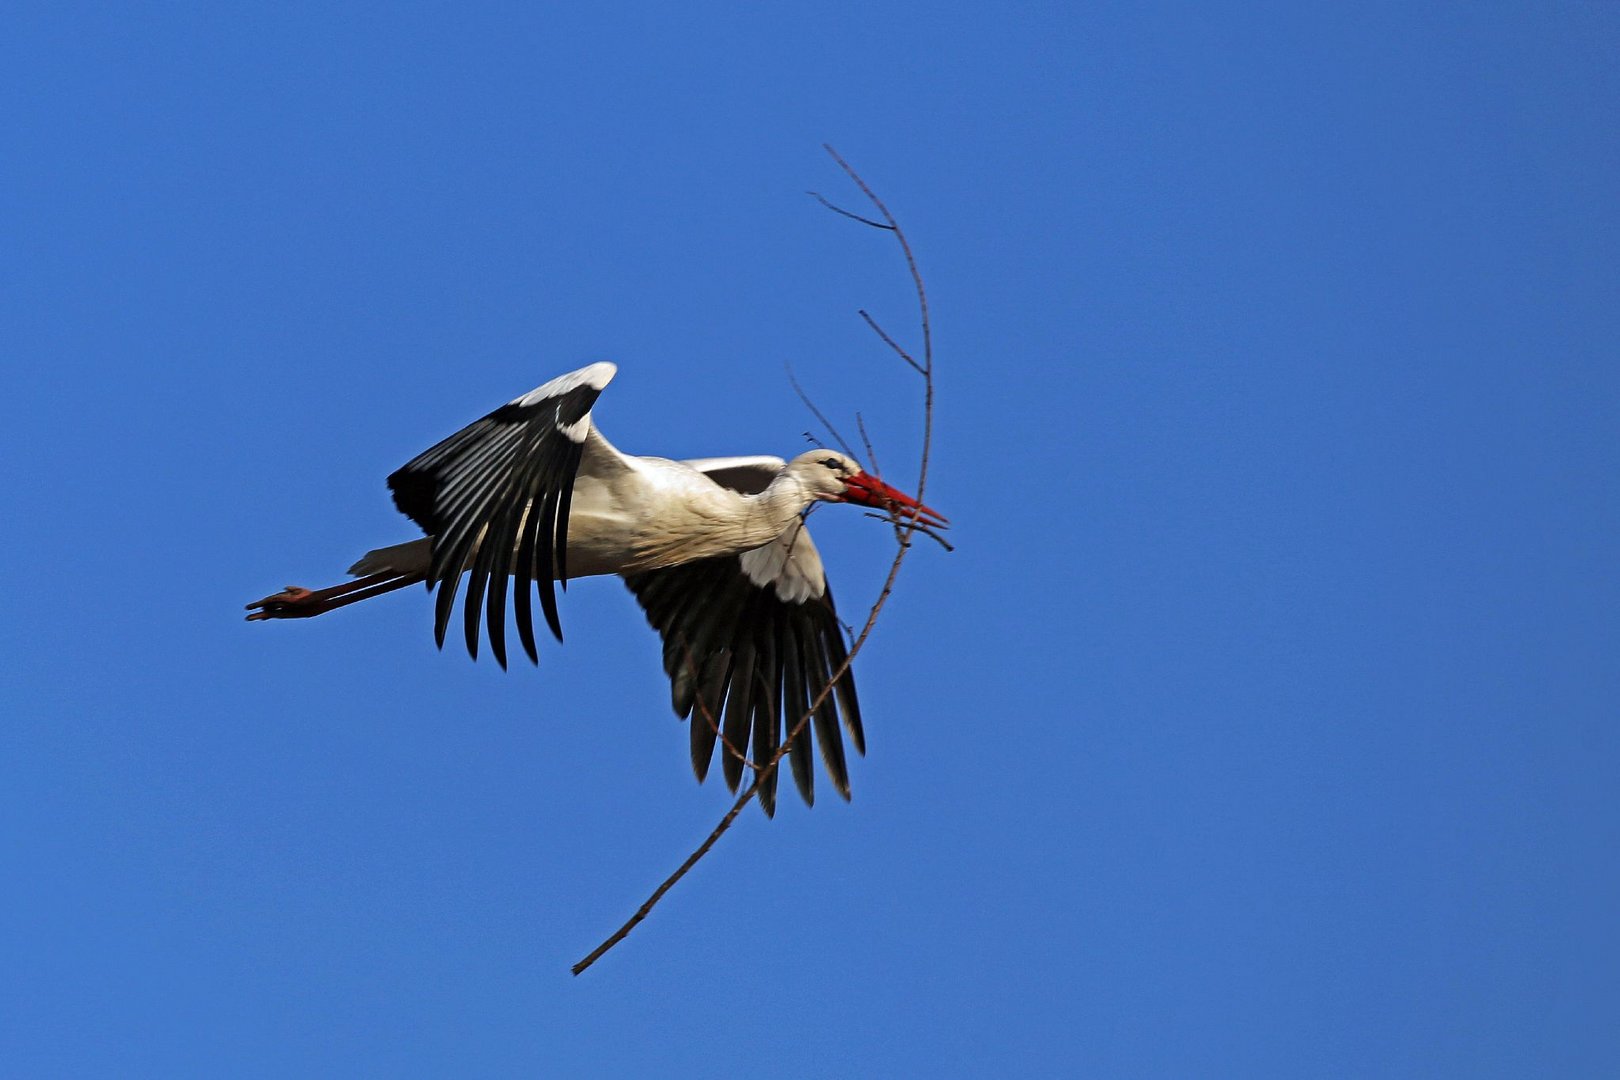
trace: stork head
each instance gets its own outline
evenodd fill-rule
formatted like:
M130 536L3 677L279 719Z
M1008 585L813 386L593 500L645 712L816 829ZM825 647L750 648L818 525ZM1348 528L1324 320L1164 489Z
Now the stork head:
M815 499L833 502L847 502L893 512L903 517L913 517L921 523L935 527L945 527L949 521L938 513L865 471L854 459L832 450L819 449L802 454L789 463L787 469Z

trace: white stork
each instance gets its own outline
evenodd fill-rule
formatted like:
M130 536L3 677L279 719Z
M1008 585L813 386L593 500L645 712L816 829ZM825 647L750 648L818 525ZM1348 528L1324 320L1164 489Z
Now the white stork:
M501 407L419 455L387 478L397 507L423 529L427 538L367 552L349 571L357 579L316 592L294 586L248 605L250 621L312 616L419 582L436 591L435 635L442 648L463 574L467 576L463 621L467 650L476 660L482 619L496 661L506 667L506 604L510 578L514 619L524 651L538 663L530 596L537 591L547 625L562 640L553 583L588 575L621 574L661 637L675 712L689 721L692 764L700 782L707 774L720 735L724 777L733 792L740 783L746 753L757 770L773 757L786 729L796 724L848 656L820 558L803 524L803 512L817 501L855 503L889 510L937 527L947 520L836 452L816 449L785 463L779 457L757 456L682 461L625 455L602 438L590 410L618 369L603 361L559 377ZM858 752L864 753L864 736L852 673L845 673L788 750L792 771L802 798L812 803L811 726L828 775L844 799L850 793L839 714ZM767 814L775 812L775 772L761 786L760 801Z

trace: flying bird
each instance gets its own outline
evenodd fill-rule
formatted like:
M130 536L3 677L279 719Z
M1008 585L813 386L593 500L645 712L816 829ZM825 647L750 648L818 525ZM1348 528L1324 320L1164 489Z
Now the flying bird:
M537 664L533 597L554 637L563 640L554 584L590 575L620 574L661 637L675 713L689 722L692 766L700 782L706 777L720 741L724 781L736 792L747 763L759 771L819 696L820 704L788 750L792 774L805 803L813 803L812 728L827 775L844 799L851 794L840 721L862 755L865 741L853 675L847 670L827 692L828 682L848 658L843 630L803 513L819 500L875 507L933 528L948 525L944 517L866 471L850 456L818 448L788 461L765 455L680 461L623 454L603 437L593 422L592 407L618 369L603 361L555 378L439 442L387 477L396 507L425 531L426 538L369 551L348 570L355 580L315 591L293 586L247 605L249 621L310 617L423 581L435 594L435 638L442 649L465 578L461 621L468 653L476 660L482 629L495 660L505 668L508 599L523 651ZM759 785L761 806L774 814L776 772Z

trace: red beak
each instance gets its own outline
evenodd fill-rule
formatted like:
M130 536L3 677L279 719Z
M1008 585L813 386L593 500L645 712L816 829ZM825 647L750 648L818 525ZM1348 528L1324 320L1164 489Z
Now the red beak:
M910 517L922 524L938 528L946 527L950 523L944 516L889 485L877 477L867 473L860 473L846 479L845 501L888 511L902 517Z

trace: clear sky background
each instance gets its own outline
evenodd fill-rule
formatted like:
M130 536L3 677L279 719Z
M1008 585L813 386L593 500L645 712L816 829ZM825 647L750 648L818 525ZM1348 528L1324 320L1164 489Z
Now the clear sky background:
M0 319L6 507L0 748L0 1071L17 1076L1591 1076L1620 1074L1620 574L1620 8L1605 2L1512 4L596 5L22 5L0 34ZM364 549L413 537L382 478L442 435L554 375L601 358L621 366L595 417L624 450L673 456L798 452L812 423L785 380L787 362L835 419L865 412L888 477L912 485L918 382L859 323L859 307L916 341L905 269L888 237L820 210L807 188L857 203L820 143L833 142L885 196L914 239L935 309L940 393L931 501L954 519L957 553L917 549L859 669L871 751L853 765L854 801L753 811L629 939L581 979L568 972L686 854L730 804L719 782L694 784L650 629L618 582L577 582L562 610L569 642L510 672L433 647L427 598L405 592L311 622L247 625L241 605L289 582L328 585ZM892 544L880 525L830 507L815 522L845 613L865 610Z

